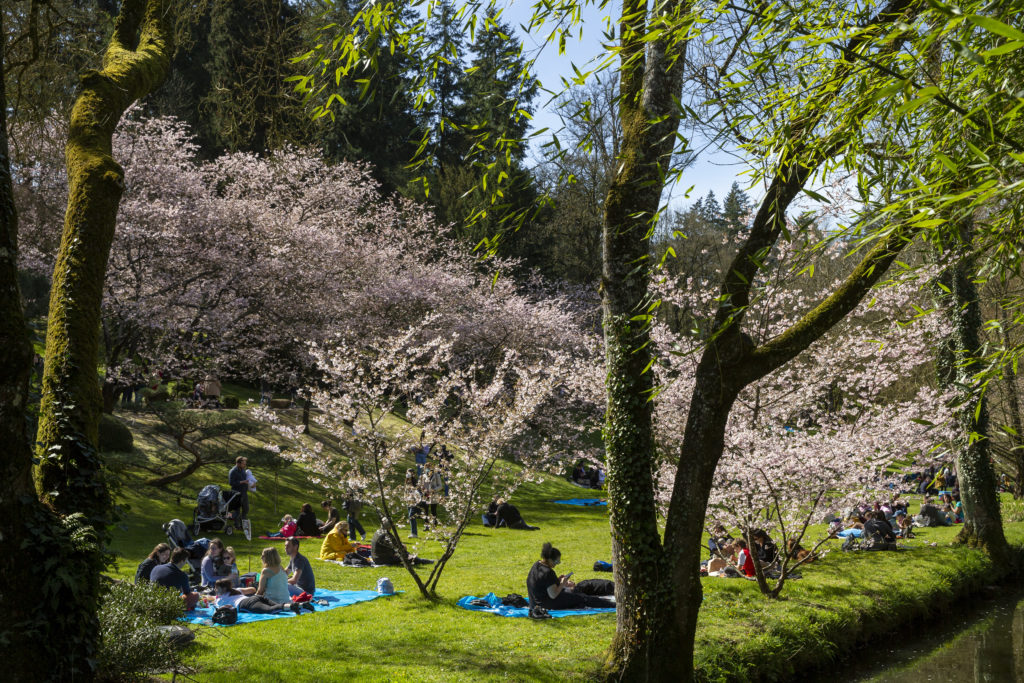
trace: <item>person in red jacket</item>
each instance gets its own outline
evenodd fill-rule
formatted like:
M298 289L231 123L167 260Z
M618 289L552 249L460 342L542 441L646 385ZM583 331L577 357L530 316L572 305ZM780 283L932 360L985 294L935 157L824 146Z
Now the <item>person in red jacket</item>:
M747 545L746 541L742 539L737 539L734 544L739 550L737 557L737 567L748 577L755 577L755 569L752 557Z

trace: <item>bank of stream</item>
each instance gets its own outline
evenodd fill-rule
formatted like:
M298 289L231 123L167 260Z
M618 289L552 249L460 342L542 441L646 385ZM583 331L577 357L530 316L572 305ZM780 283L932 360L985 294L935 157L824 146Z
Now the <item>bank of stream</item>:
M971 599L969 610L944 615L925 627L909 627L897 633L881 636L864 648L840 669L821 679L830 683L905 683L937 682L950 683L999 683L1024 682L1024 590L1001 589L992 592L988 598Z

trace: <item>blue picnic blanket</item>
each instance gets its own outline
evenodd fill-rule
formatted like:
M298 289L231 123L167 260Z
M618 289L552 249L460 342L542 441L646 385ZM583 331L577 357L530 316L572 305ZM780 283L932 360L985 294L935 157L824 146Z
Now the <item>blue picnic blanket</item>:
M464 596L457 601L458 606L468 610L486 612L503 617L517 617L524 618L529 616L529 609L525 607L516 607L503 605L501 600L492 591L482 598L491 606L487 607L469 604L478 597L474 596ZM607 608L592 608L569 610L548 610L551 616L557 618L572 616L581 616L605 613L612 613L616 611L615 607Z
M359 590L335 591L318 588L314 595L314 602L317 612L324 611L382 597L374 590ZM239 611L237 624L239 624L283 618L295 618L303 615L315 613L303 610L299 616L288 610L273 614L259 614ZM197 608L187 613L181 620L186 622L213 626L212 617L216 607L212 606L207 608ZM327 600L327 605L315 604L317 600Z
M844 538L852 537L859 538L863 536L863 530L858 528L849 528L841 531L837 533L837 537Z
M594 498L587 499L581 498L573 498L571 499L560 499L552 501L558 504L581 506L607 506L607 501Z

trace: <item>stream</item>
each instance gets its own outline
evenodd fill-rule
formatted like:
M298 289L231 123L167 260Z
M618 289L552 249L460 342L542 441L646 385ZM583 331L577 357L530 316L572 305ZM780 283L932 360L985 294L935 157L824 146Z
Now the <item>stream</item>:
M991 599L969 599L972 609L965 613L940 617L943 622L922 630L905 632L901 635L884 637L880 646L868 646L826 679L833 683L918 683L931 681L946 683L1024 683L1024 593L1007 590L1008 595Z

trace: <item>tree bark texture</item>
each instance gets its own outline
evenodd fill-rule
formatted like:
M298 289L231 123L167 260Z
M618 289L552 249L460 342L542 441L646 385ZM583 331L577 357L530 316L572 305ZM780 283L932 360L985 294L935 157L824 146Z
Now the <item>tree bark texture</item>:
M13 197L6 119L7 107L3 62L5 32L0 11L0 444L0 541L4 550L0 555L0 612L5 616L0 626L0 657L5 681L40 681L89 680L92 674L91 659L95 654L98 632L95 586L99 570L89 553L84 553L76 546L61 519L37 498L32 479L32 451L27 409L33 352L23 311L17 271L17 217Z
M700 542L713 474L723 451L725 429L731 407L741 390L794 358L851 311L887 269L914 231L895 228L881 237L841 286L787 331L758 348L741 329L752 285L766 255L784 232L786 210L819 165L842 150L868 110L866 105L850 114L847 122L823 134L817 131L856 68L852 61L839 61L829 82L834 85L811 98L795 119L788 149L748 234L726 274L711 337L699 362L662 544L658 540L653 494L654 441L651 417L647 314L648 310L647 231L660 198L667 155L680 118L671 99L678 96L687 41L677 39L667 48L655 39L645 48L630 41L643 32L646 2L624 2L621 28L622 54L620 115L624 127L619 169L606 198L602 289L607 372L607 412L604 438L608 468L609 504L618 605L617 630L605 671L608 679L631 681L688 681L693 679L693 646L702 592L699 576ZM865 30L847 42L848 55L859 51L866 42L884 34L884 26L902 17L913 0L894 0L876 16L877 31ZM688 5L672 5L677 14L689 10Z
M1014 367L1008 367L1003 370L1003 385L1007 403L1006 409L1011 427L1015 433L1010 436L1011 448L1009 452L1009 460L1013 469L1014 490L1012 495L1018 500L1024 497L1024 421L1021 417L1021 408L1017 380L1017 373ZM1005 309L1000 305L1001 333L1001 339L1004 350L1012 348L1009 333L1010 321Z
M655 455L651 393L653 389L649 341L649 238L660 203L666 169L670 161L680 117L675 101L681 94L687 40L671 43L668 38L645 43L642 38L647 30L647 9L644 0L625 0L619 29L622 43L619 115L624 127L618 170L607 191L603 232L602 303L606 361L606 418L604 430L613 560L618 607L616 635L607 659L606 676L616 680L685 680L692 677L692 658L660 656L659 642L672 642L674 649L683 643L669 634L673 627L670 607L675 597L665 578L671 573L661 546L654 493L653 470ZM678 20L690 10L689 2L669 2L664 10Z
M158 86L167 75L171 54L172 1L168 0L125 0L115 23L114 32L104 55L102 70L83 73L81 90L72 110L66 154L69 195L61 244L54 271L47 328L47 346L37 446L40 461L34 474L39 495L63 515L80 511L95 528L103 532L108 521L110 500L102 475L97 446L102 399L97 371L102 290L118 207L124 185L123 170L112 156L112 134L126 108Z
M941 310L950 324L951 332L936 361L940 382L947 389L955 392L954 418L956 430L952 445L964 511L964 524L956 539L960 543L984 549L995 561L997 567L1004 567L1009 551L1003 531L996 478L990 459L989 414L986 396L973 376L981 346L982 315L977 289L973 280L973 260L968 254L971 244L972 225L966 220L959 227L959 248L939 276Z

